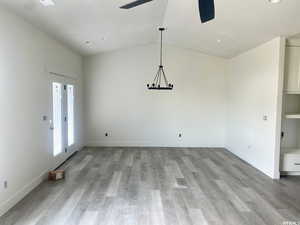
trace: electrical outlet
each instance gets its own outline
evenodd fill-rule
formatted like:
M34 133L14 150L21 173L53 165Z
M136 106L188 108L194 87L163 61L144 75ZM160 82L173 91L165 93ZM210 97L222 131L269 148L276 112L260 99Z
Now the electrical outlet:
M6 181L4 181L3 185L5 190L6 189L8 188L8 182Z

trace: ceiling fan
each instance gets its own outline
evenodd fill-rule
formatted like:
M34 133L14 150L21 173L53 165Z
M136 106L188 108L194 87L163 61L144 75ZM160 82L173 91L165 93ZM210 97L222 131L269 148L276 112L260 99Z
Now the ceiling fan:
M199 6L200 18L202 23L205 23L215 18L215 11L214 0L198 0L199 2ZM124 9L130 9L146 3L153 1L154 0L137 0L135 1L130 3L122 6L119 8Z

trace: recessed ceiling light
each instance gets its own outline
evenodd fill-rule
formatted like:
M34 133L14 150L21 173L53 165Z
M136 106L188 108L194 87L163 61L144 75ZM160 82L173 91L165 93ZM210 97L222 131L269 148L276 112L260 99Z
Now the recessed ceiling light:
M216 41L219 43L222 41L219 39Z
M53 0L40 0L40 3L45 6L47 7L48 6L54 6L55 4Z
M267 0L271 3L280 3L282 1L280 0Z

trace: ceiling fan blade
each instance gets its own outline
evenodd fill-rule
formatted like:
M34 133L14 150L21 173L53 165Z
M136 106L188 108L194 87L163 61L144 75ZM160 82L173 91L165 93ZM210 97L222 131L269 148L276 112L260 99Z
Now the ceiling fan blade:
M154 1L152 0L138 0L133 2L132 2L128 4L124 5L119 8L123 9L130 9L146 3L149 2Z
M199 0L199 9L201 21L203 23L207 22L215 18L215 11L214 0Z

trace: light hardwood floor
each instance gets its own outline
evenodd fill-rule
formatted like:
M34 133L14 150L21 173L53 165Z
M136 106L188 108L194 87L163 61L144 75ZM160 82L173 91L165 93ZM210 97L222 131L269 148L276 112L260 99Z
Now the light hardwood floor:
M66 180L58 182L44 182L4 216L0 220L0 225L245 225L281 225L286 221L300 222L300 179L295 177L284 178L278 182L272 180L225 150L221 149L194 149L134 148L88 148L77 154L63 166L67 172Z

